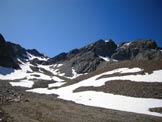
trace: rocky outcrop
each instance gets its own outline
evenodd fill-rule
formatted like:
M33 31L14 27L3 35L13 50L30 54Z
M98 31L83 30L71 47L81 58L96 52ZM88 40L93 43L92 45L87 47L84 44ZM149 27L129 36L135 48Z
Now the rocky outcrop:
M152 49L148 50L144 50L138 53L138 55L133 59L138 60L158 60L162 59L162 52L159 50Z
M80 49L81 54L82 54L89 51L94 52L96 55L101 56L105 56L103 57L107 56L111 56L115 51L117 47L117 45L110 39L109 41L105 42L106 41L101 39L97 41L96 42L84 47Z
M31 54L35 56L41 57L45 57L44 54L43 54L39 52L35 49L27 49L26 51Z
M61 53L58 55L54 57L49 59L46 64L53 64L65 61L66 59L67 61L67 53L63 53L65 52Z
M116 53L113 54L111 58L117 60L121 61L122 60L134 60L132 59L141 60L146 60L144 59L151 60L158 60L161 56L162 55L156 43L154 42L156 41L150 40L137 40L127 43L125 42L120 44L116 52Z

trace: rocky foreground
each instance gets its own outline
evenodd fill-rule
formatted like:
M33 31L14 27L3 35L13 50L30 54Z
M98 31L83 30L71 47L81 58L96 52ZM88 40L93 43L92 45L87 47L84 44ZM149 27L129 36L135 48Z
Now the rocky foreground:
M59 99L58 99L56 95L43 95L25 92L25 88L15 87L11 87L8 81L1 81L0 84L0 122L66 122L118 122L161 122L162 118L160 117L146 115L131 113L113 110L100 108L84 106L84 105L75 104L74 102L66 101Z

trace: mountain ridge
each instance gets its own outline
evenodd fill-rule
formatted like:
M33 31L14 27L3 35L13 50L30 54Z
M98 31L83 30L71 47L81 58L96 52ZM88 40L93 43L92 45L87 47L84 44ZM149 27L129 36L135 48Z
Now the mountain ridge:
M19 65L23 62L26 63L30 61L36 68L38 64L39 65L46 65L63 64L59 67L58 71L61 73L65 73L65 76L69 77L73 77L73 73L74 69L77 74L82 74L91 72L104 67L106 65L117 61L132 60L158 60L162 58L162 54L161 49L156 43L155 41L148 39L150 40L145 40L141 39L137 40L134 40L130 42L123 42L118 45L111 39L105 41L105 40L101 39L87 45L83 47L70 50L70 51L65 53L65 52L59 54L51 58L49 58L35 49L26 49L22 47L18 44L10 43L12 42L7 42L2 35L1 33L0 36L0 57L2 60L0 61L0 65L6 67L17 69L21 69Z
M77 73L84 73L93 71L101 67L104 67L105 63L112 63L116 61L131 60L158 60L162 58L162 54L159 47L157 45L155 41L151 40L137 40L130 42L125 42L121 44L118 46L110 39L109 41L101 40L99 40L95 42L81 48L72 50L67 53L61 53L58 55L54 57L49 59L47 62L48 65L48 63L50 64L58 62L66 64L71 67L74 67ZM66 67L62 69L70 69ZM82 66L81 68L79 65L79 64Z

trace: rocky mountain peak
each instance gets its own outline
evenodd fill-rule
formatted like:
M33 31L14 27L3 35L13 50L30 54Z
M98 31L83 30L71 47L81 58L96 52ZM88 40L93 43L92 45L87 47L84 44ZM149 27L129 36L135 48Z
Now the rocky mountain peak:
M112 55L112 58L118 60L130 60L134 59L141 60L146 58L147 59L148 59L153 60L158 58L148 58L151 57L156 57L158 54L159 56L157 57L161 57L160 55L161 55L159 51L158 53L158 47L155 41L151 40L146 40L138 39L140 40L136 40L129 42L124 42L119 45L117 52ZM148 53L144 55L142 54L145 53L147 52ZM139 55L143 55L144 56L137 56ZM156 55L156 56L152 56L155 55ZM146 51L147 49L148 51ZM146 57L147 55L147 58ZM139 57L141 58L138 58Z
M48 64L52 64L58 62L62 62L66 60L70 60L75 57L85 57L84 55L88 54L86 53L91 54L93 54L92 56L96 57L95 58L99 56L108 56L112 57L111 56L115 51L117 47L117 46L112 40L105 42L105 40L101 39L97 41L81 48L79 49L74 49L70 51L67 53L64 52L48 60ZM88 56L92 57L90 55Z
M133 48L146 49L154 49L158 48L156 42L152 40L136 40L131 42L130 43L129 48Z
M103 56L111 56L114 51L116 50L117 46L112 40L106 41L102 39L99 40L91 44L89 44L89 45L82 48L81 47L81 51L85 53L86 52L91 51L95 53L96 55Z
M48 59L47 63L45 64L53 64L61 62L66 60L67 58L67 53L63 52L64 53L61 53L58 55L52 58Z
M70 51L67 53L62 53L52 58L47 61L47 64L61 63L66 64L61 67L60 66L60 71L65 72L65 74L70 75L68 76L72 75L68 72L72 72L71 69L71 67L73 67L77 73L85 73L93 71L97 69L98 65L105 61L99 57L101 56L106 57L111 57L111 56L115 51L117 47L117 46L112 40L106 41L102 39L100 39L95 42L83 47L79 49L74 49Z
M27 49L27 52L35 56L44 57L44 54L41 53L35 49Z
M129 42L122 42L118 47L112 39L111 39L107 41L100 39L95 42L83 47L79 49L74 49L70 51L67 53L62 53L52 58L47 61L47 64L52 64L59 63L66 64L60 67L60 71L66 73L70 76L71 74L68 72L72 72L71 69L72 66L78 74L81 73L85 73L93 71L99 68L100 67L102 67L106 64L104 63L108 63L118 60L116 61L129 60L157 60L162 57L162 55L161 51L158 50L158 47L155 41L151 40L137 40ZM106 61L110 61L111 62L106 62Z

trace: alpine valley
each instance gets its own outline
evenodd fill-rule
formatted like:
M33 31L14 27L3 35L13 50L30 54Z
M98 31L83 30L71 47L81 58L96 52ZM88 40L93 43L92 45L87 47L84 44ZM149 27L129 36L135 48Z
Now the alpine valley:
M41 53L35 49L26 49L17 44L6 41L2 34L0 34L0 122L162 122L162 48L158 46L154 40L139 39L127 42L123 42L118 45L111 39L107 40L100 39L95 42L78 49L74 49L68 52L64 52L51 58Z

